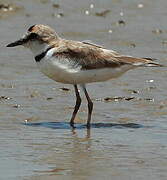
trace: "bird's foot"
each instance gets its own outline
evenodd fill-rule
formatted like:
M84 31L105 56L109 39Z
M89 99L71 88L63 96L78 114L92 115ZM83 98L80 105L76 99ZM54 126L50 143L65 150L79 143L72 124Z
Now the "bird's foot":
M90 129L91 128L91 124L89 123L86 124L87 129Z
M75 122L70 122L70 126L73 128L75 128L74 123Z

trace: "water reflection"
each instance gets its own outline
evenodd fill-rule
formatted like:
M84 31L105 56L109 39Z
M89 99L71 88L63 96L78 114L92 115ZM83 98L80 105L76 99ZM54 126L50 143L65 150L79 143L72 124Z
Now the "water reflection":
M38 159L37 162L39 162L43 164L48 164L48 169L33 171L37 174L38 178L40 176L47 178L51 176L67 175L71 176L71 178L78 176L84 176L85 174L90 175L92 171L94 171L90 166L92 162L94 162L93 158L94 154L94 150L92 150L92 146L91 131L90 129L85 129L87 130L81 133L76 129L71 129L70 133L70 135L68 130L68 137L63 136L63 139L59 138L57 139L55 144L54 145L49 143L48 146L46 154L45 155L44 154L42 159Z
M91 170L90 165L93 160L92 148L91 147L92 143L90 135L90 129L87 129L84 136L82 138L79 133L76 129L73 129L72 132L73 136L72 141L71 156L71 163L72 161L71 170L71 175L78 176L82 176L86 174L90 176L91 174L92 168Z
M90 138L91 134L91 132L90 128L87 128L86 134L84 139L87 140ZM72 133L75 137L79 137L78 136L76 129L77 128L72 128L71 133L72 131Z
M51 130L51 137L48 136L48 143L45 156L43 154L43 158L38 161L43 164L48 165L47 169L36 171L38 175L47 176L53 175L51 176L67 175L72 178L77 178L79 179L84 176L92 176L96 173L98 174L97 168L102 170L107 171L109 170L104 169L106 163L112 163L111 158L115 152L112 145L112 138L105 140L105 137L101 142L100 138L105 134L103 128L110 131L110 128L139 128L143 127L142 125L129 123L125 124L103 123L93 123L91 129L87 129L85 124L81 124L77 123L76 128L72 128L67 122L41 122L37 123L25 123L24 125L28 126L32 126L32 130L34 128L45 127L47 133L47 128ZM93 133L98 130L99 136L90 135ZM109 153L111 157L106 157L106 151ZM62 137L59 135L63 133ZM106 145L110 143L110 146ZM37 132L42 132L41 130ZM54 134L52 130L54 130ZM101 163L101 165L98 164Z

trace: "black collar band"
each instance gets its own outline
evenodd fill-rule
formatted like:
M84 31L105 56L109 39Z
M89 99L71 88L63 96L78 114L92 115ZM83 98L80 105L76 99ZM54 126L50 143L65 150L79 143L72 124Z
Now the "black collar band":
M48 47L45 51L40 54L39 53L36 57L35 55L35 60L36 62L40 62L45 56L49 50L53 48L52 46L50 47Z

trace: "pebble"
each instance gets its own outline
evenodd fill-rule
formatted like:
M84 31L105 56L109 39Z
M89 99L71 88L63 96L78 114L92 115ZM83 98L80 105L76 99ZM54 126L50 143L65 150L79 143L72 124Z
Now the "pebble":
M108 29L108 33L112 33L114 32L110 29L109 31Z
M70 89L68 88L63 87L61 88L60 89L60 90L65 91L70 91Z
M55 3L52 5L54 8L60 8L60 5Z
M120 16L123 16L125 14L122 12L120 12Z
M151 31L153 32L151 33L158 34L162 34L164 32L160 29L156 29Z
M17 108L21 107L21 105L17 104L16 104L11 107Z
M139 5L138 3L138 8L143 8L144 6L141 2Z
M107 14L110 13L110 10L105 10L101 12L96 12L95 15L97 16L106 17Z
M0 96L0 100L4 100L2 99L7 100L12 99L10 97L4 96Z
M90 8L93 9L94 8L94 4L90 4Z
M88 10L86 10L85 13L87 15L89 15L90 14Z
M125 25L126 24L124 20L119 20L118 23L118 25Z
M151 80L147 80L145 81L151 83L155 81L152 79Z

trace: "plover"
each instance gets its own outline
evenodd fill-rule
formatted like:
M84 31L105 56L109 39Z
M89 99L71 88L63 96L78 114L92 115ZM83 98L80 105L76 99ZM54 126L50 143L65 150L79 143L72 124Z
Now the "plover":
M7 45L7 47L12 47L16 46L21 45L30 49L34 55L35 60L41 72L50 78L58 82L66 84L71 84L74 86L76 97L76 102L75 107L70 121L70 125L74 127L74 121L81 104L81 99L78 87L79 84L82 88L88 102L88 110L87 127L90 127L91 118L93 107L93 103L88 94L85 84L89 83L106 81L120 76L124 73L131 69L139 67L159 67L163 65L153 62L153 59L149 58L139 58L123 55L120 54L112 50L109 50L101 46L86 41L78 42L80 41L67 40L60 38L57 33L53 29L46 25L38 24L30 27L24 36L20 39L14 42Z

